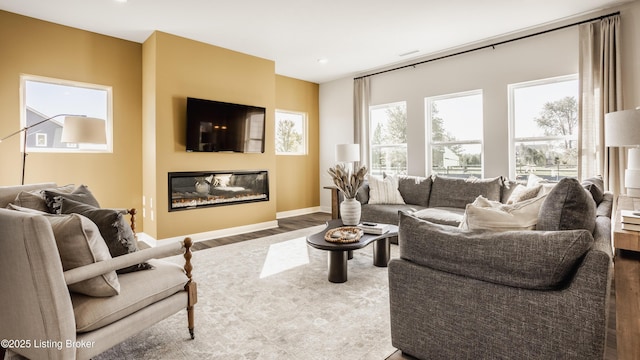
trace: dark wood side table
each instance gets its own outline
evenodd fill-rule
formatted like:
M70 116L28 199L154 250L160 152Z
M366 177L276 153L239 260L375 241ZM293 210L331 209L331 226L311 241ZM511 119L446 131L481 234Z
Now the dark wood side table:
M307 244L315 248L328 251L328 281L335 283L343 283L347 281L347 264L350 252L365 247L373 242L373 262L375 266L382 267L387 267L390 257L390 237L397 236L398 226L391 225L390 231L380 235L368 234L364 234L358 242L350 243L337 243L327 242L324 238L327 231L343 226L341 219L335 219L328 222L326 228L320 232L307 237Z
M614 262L614 275L616 299L616 327L617 355L618 359L640 359L640 232L621 230L621 219L620 210L640 210L640 199L621 195L618 199L616 215L613 226L613 237L616 254Z

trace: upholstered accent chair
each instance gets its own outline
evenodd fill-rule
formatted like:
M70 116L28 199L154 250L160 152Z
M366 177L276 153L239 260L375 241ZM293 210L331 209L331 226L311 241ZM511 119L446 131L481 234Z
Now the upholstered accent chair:
M186 323L192 339L194 336L194 305L197 301L196 285L191 276L191 239L172 244L138 251L65 270L68 260L62 255L60 233L54 215L0 208L0 305L0 338L12 340L9 346L9 352L33 359L88 359L99 354L169 316L186 309L187 316ZM97 227L85 218L75 214L65 218L73 226L81 226L81 235L90 238L97 233ZM149 264L149 269L116 274L117 270L141 263ZM161 258L183 252L185 260L184 267ZM2 198L7 192L0 188L0 206L4 207ZM94 292L99 292L96 296L86 295Z

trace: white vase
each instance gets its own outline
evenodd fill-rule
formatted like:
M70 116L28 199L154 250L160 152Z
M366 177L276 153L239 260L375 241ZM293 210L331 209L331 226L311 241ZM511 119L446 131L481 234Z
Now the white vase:
M340 214L343 224L349 226L354 226L359 224L361 215L361 205L359 201L355 199L346 199L341 202L340 207Z

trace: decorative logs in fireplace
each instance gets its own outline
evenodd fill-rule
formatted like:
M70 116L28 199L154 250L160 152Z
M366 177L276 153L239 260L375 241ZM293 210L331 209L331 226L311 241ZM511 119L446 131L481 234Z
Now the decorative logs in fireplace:
M225 205L269 200L268 170L257 170L255 171L222 171L200 172L172 172L168 174L169 202L169 211L173 211L205 207Z

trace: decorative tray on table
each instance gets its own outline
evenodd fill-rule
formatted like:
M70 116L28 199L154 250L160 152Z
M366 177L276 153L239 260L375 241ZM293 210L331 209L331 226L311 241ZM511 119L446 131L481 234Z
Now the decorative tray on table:
M353 226L345 226L326 231L325 238L326 242L339 243L353 243L359 241L363 233L363 231L357 227Z

